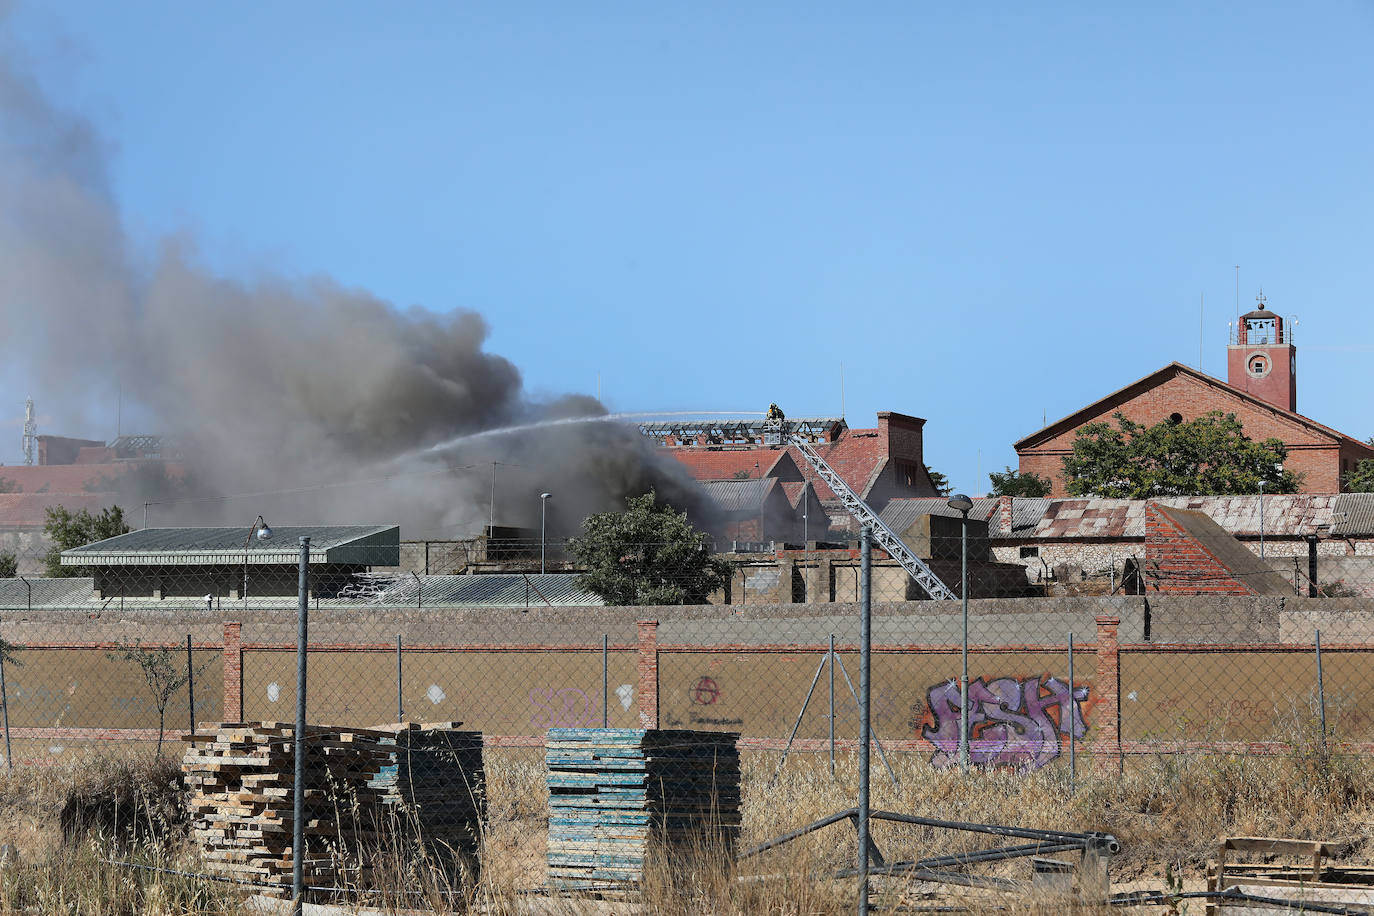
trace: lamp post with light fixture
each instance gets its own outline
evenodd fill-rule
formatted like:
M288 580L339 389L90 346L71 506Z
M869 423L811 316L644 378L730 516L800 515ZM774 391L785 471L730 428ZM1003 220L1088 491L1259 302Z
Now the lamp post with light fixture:
M271 528L265 522L262 515L259 515L245 537L244 550L243 593L244 610L248 609L249 555L250 544L256 536L259 541L271 539L273 533Z
M547 492L540 493L541 507L541 575L546 573L546 548L547 544L546 535L546 514L547 502L552 494Z
M968 702L969 682L968 655L969 635L967 546L968 536L968 514L973 505L970 497L961 493L948 498L948 506L961 513L961 597L962 623L960 699L960 723L959 760L962 771L967 773L970 763L968 724Z

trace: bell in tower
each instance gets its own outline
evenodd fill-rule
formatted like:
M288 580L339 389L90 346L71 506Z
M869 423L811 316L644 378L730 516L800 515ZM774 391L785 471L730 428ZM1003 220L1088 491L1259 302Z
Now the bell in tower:
M1228 384L1284 410L1296 412L1296 352L1291 333L1281 316L1267 309L1263 292L1256 298L1258 308L1242 316L1230 335L1228 350Z

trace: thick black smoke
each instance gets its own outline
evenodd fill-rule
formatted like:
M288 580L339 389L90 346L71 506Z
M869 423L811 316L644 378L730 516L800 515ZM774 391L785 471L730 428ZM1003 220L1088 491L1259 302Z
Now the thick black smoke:
M321 276L304 280L268 275L239 279L214 275L201 265L188 239L168 239L151 258L135 253L108 183L106 143L85 117L56 109L21 65L16 48L0 45L0 320L11 374L22 371L45 412L73 430L92 426L92 415L109 416L109 392L120 386L126 415L179 443L185 454L186 474L172 482L141 472L117 482L127 503L155 502L153 523L243 524L262 512L275 524L401 522L406 537L464 536L480 528L493 512L498 526L538 524L541 492L552 492L549 521L555 533L574 529L587 512L616 507L625 496L652 488L702 519L701 493L675 463L656 457L633 429L609 422L580 423L475 439L427 451L464 434L557 418L601 415L605 410L593 399L575 395L546 404L526 397L519 372L509 361L484 349L489 327L477 313L404 309Z

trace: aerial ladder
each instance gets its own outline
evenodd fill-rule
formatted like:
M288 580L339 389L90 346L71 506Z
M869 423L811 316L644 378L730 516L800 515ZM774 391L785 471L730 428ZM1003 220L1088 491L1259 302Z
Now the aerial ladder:
M792 433L787 435L787 442L796 448L811 467L836 495L851 514L862 524L870 527L872 539L905 569L909 574L934 600L953 600L958 597L929 567L906 546L900 538L847 484L820 456L805 437Z

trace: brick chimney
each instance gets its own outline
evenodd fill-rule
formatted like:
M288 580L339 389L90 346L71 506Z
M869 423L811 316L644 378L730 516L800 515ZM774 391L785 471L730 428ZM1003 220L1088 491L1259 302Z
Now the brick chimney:
M1011 535L1013 524L1013 497L1009 495L1003 495L999 497L998 507L999 515L999 522L1001 530L1004 535Z

